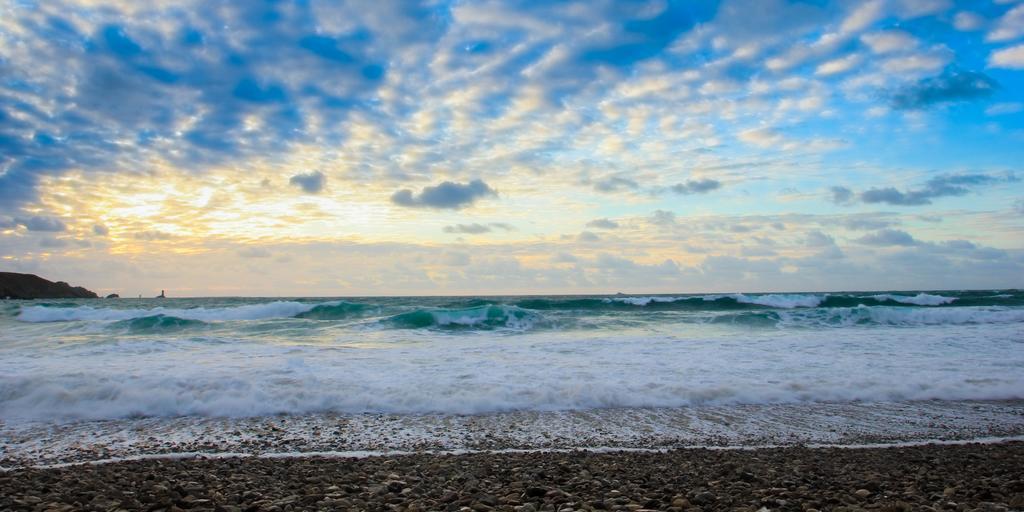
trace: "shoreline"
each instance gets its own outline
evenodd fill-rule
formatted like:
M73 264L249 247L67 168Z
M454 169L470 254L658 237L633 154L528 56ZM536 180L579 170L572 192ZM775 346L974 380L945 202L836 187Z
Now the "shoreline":
M493 455L516 454L571 454L576 453L599 454L634 453L665 453L673 451L701 450L720 451L751 451L796 448L815 450L831 449L840 450L866 450L902 448L1005 444L1014 443L1024 443L1024 435L1000 437L987 437L963 439L931 439L861 444L812 444L744 445L690 445L656 448L596 446L565 448L515 448L493 449L427 450L415 451L393 450L367 451L306 451L284 452L174 452L143 454L114 458L9 467L0 465L0 473L27 469L44 470L150 461L210 460L229 459L301 459L306 458L329 459L353 459L399 457L423 455L432 456Z
M909 510L1001 511L1024 508L1024 441L1008 441L988 444L971 443L873 448L780 447L733 450L694 448L654 452L620 451L601 453L579 451L512 453L418 454L355 458L304 457L155 459L43 469L26 468L0 473L0 510L277 510L466 510L478 511L695 510Z
M179 417L48 423L0 423L0 467L9 469L201 454L213 457L229 455L265 457L316 454L382 454L530 452L588 450L665 450L685 448L840 447L976 442L983 439L1012 440L1024 436L1024 400L1004 401L935 401L879 403L820 403L730 406L676 409L614 409L549 412L525 411L485 415L445 415L323 414L243 418Z

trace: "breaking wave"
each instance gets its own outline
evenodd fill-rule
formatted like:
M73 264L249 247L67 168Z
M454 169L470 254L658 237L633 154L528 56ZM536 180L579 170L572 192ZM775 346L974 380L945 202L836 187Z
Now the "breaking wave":
M982 307L929 309L907 308L892 306L858 306L847 308L823 308L777 311L756 311L719 315L711 320L715 323L729 323L753 326L769 326L807 328L820 327L880 326L900 326L967 325L1020 323L1024 322L1024 310L991 308Z
M316 304L287 301L276 301L267 303L248 304L234 307L212 308L199 307L183 309L158 307L147 309L96 308L91 306L65 307L49 307L41 305L34 305L22 307L17 319L24 322L112 321L121 321L161 315L169 317L207 322L224 321L255 320L292 317L313 310Z
M537 312L515 306L497 305L484 305L480 306L458 309L419 309L395 315L385 319L384 323L400 328L410 329L433 328L463 329L467 328L482 329L493 329L504 328L514 330L527 330L532 328L545 318Z
M733 323L751 326L814 327L885 325L948 325L1024 322L1024 296L1021 292L999 293L987 292L908 293L748 294L619 296L470 298L460 299L420 298L382 298L365 301L337 300L315 302L310 299L239 303L243 300L212 302L169 302L192 307L123 307L132 300L107 307L88 302L31 302L5 309L2 315L26 323L76 322L105 325L134 332L195 328L205 325L265 321L269 329L294 325L275 321L284 319L320 321L309 326L341 322L370 326L375 329L508 330L525 332L538 328L614 329L629 325L667 323Z

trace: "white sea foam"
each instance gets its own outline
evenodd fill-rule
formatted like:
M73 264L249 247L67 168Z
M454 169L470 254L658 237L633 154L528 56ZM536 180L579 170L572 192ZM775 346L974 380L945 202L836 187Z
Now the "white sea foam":
M202 299L68 303L71 307L23 303L0 312L0 418L5 421L103 419L143 416L253 416L306 412L473 413L621 408L936 399L1024 399L1024 308L1012 305L930 307L921 304L821 308L822 300L846 297L835 304L857 304L857 296L814 294L738 294L734 295L614 297L640 306L684 299L687 307L589 307L595 302L555 298L539 304L538 311L488 300L442 299L375 299L353 303L314 301L258 301L247 299ZM109 328L111 323L160 315L217 324L211 327L134 321L129 328ZM898 297L927 304L942 296L925 294ZM313 311L315 320L282 320ZM736 309L734 301L770 307ZM562 301L569 307L547 307Z
M651 303L669 303L687 299L684 297L653 296L649 296L645 297L618 297L605 299L606 302L614 301L637 306L645 306Z
M869 297L879 301L889 301L922 306L934 306L948 304L955 302L956 298L930 294L922 292L914 296L897 295L889 294L880 294Z
M824 300L824 296L803 294L775 294L755 295L739 294L719 295L707 295L698 297L707 302L715 301L724 298L731 298L741 303L760 305L777 308L816 307ZM663 296L617 297L604 300L613 301L639 306L646 306L652 303L670 303L695 298L693 297Z
M855 307L842 307L825 309L780 311L775 313L783 326L815 327L820 326L843 327L862 325L887 326L906 326L965 325L1018 324L1024 322L1024 309L1013 309L998 307L968 307L931 309L882 306L861 306Z
M1024 354L1020 346L1020 324L988 324L982 335L974 325L922 326L896 335L890 328L854 329L833 332L792 330L718 334L698 337L667 333L638 335L619 332L582 338L559 332L541 331L513 336L459 336L420 330L413 339L400 330L367 332L368 340L351 340L352 333L326 336L298 346L293 339L279 344L239 340L223 343L186 338L136 350L133 342L50 347L44 359L29 350L0 350L0 416L4 421L102 419L142 416L260 416L281 413L335 412L430 413L484 413L515 410L545 411L627 407L682 407L721 404L761 404L856 400L979 399L1024 398Z
M736 294L731 296L738 302L743 303L754 304L777 308L813 308L819 306L825 297L818 295L786 294L777 294L755 295Z

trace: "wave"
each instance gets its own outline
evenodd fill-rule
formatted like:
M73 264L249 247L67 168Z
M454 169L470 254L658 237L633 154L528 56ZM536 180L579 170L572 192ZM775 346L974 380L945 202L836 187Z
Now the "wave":
M947 325L1003 324L1024 322L1024 310L983 307L945 308L909 308L894 306L862 306L839 308L822 308L798 310L749 312L719 315L711 318L712 323L727 323L751 326L770 326L803 328L824 327L877 326L900 326L905 327Z
M187 328L204 326L208 323L199 320L189 319L161 314L156 315L146 316L119 321L111 324L111 328L118 329L124 329L133 333L143 333L178 330Z
M168 317L207 322L247 320L260 320L278 318L290 318L313 310L319 305L292 301L274 301L274 302L227 307L211 308L200 307L181 309L159 307L148 309L95 308L91 306L63 307L51 307L36 305L22 307L17 319L24 322L113 321L122 321L162 315Z
M419 309L395 315L387 318L383 322L394 327L409 329L436 328L458 329L463 328L486 329L495 329L502 328L521 331L528 330L538 325L544 318L540 313L516 306L498 305L486 305L457 309Z
M914 295L891 293L867 295L855 294L722 294L687 296L628 296L597 299L576 298L570 299L533 299L516 302L518 306L534 309L599 309L640 307L654 309L703 310L761 309L827 308L886 305L932 306L965 305L969 306L1022 305L1024 301L1020 296L1011 294L959 297L952 297L921 292Z
M909 296L886 294L874 295L869 297L878 301L892 301L905 304L910 304L922 306L936 306L945 304L949 304L957 300L956 298L929 294L923 292L913 296Z
M342 301L335 303L319 304L306 311L297 314L295 317L309 319L326 320L345 319L365 314L373 309L372 305Z
M452 372L441 369L410 373L401 362L377 374L352 366L336 372L305 371L300 362L295 373L231 374L196 363L195 367L121 374L80 372L58 375L0 376L0 416L7 420L101 420L122 418L196 416L219 417L246 417L304 413L481 414L514 411L588 410L625 407L691 407L732 405L867 401L940 400L999 400L1024 398L1024 378L1012 373L984 378L971 375L941 375L924 370L901 375L868 374L777 374L770 378L709 374L701 378L690 378L680 373L662 373L655 364L645 372L620 371L583 381L569 370L552 371L543 364L509 369L460 367Z
M163 320L140 320L134 326L119 324L115 326L136 330L178 328L199 325L175 322L170 318L208 323L285 319L291 318L324 321L360 320L373 325L401 329L475 329L488 330L502 328L524 331L540 326L612 328L644 322L728 322L773 325L860 325L873 323L891 325L920 325L950 323L985 323L978 310L1022 309L1024 294L1018 292L993 294L989 291L930 293L921 292L797 294L742 294L621 296L469 298L459 299L418 298L381 298L369 303L340 300L317 302L309 300L275 301L234 305L227 301L171 300L156 307L124 309L71 302L27 303L6 308L5 316L29 323L67 322L112 323L159 317ZM809 311L793 324L790 318L765 312ZM895 313L892 309L947 311L951 313ZM990 318L1016 318L1017 313L991 313ZM718 317L724 313L751 313L747 315Z

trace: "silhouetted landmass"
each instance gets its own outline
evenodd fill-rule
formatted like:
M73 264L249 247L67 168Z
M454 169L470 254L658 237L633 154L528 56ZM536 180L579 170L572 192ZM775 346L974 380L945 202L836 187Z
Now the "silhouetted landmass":
M85 298L98 298L97 294L80 286L74 287L63 281L53 282L32 274L26 274L6 272L0 272L0 298L23 299Z

